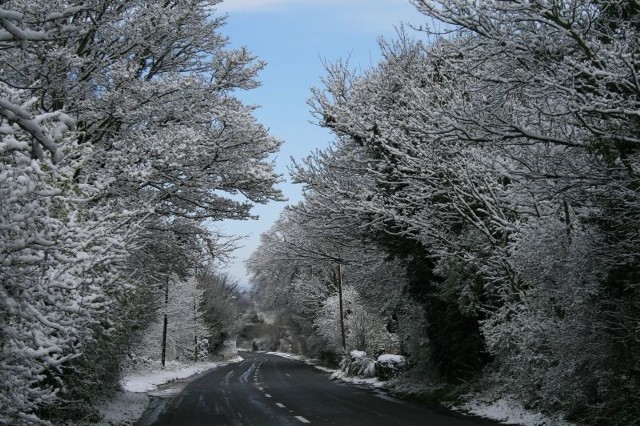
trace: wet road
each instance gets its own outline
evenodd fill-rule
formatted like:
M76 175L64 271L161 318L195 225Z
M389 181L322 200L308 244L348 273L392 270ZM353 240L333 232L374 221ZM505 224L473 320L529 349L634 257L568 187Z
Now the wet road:
M183 392L168 403L151 424L161 426L206 425L253 425L257 426L280 425L318 425L381 426L400 425L467 426L497 424L487 421L458 415L438 410L419 404L388 397L369 389L328 379L330 375L303 363L264 353L241 352L244 361L210 371L186 386Z

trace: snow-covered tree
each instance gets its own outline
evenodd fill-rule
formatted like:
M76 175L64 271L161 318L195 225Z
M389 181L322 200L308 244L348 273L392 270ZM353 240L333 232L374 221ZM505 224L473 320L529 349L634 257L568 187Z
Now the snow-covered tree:
M383 320L380 315L370 312L361 299L358 293L351 287L347 287L343 294L343 301L345 313L344 320L344 325L346 332L346 351L356 350L363 351L371 356L392 350L397 344L396 337L389 333ZM318 334L322 337L330 349L339 354L343 351L341 339L341 329L339 317L339 300L338 295L332 295L325 300L315 319L314 324Z
M209 345L209 352L216 353L221 350L226 339L234 338L237 331L236 327L241 311L238 300L241 296L238 282L229 275L224 273L217 273L213 271L208 271L197 275L198 288L202 293L201 306L202 318L208 330L206 335Z
M412 295L425 310L430 359L449 380L477 374L488 361L485 345L501 375L494 378L531 404L568 411L577 416L593 413L610 416L615 405L633 406L617 388L637 389L637 357L619 357L633 352L638 340L631 318L638 318L637 267L637 131L636 39L638 7L631 2L504 2L413 1L422 11L449 24L452 36L427 46L401 35L396 41L383 43L383 61L376 67L358 75L340 63L330 67L324 88L315 91L312 103L320 123L336 134L335 146L314 155L294 172L312 193L315 211L364 231L363 244L372 240L405 261ZM620 419L631 419L635 409L614 413ZM560 391L563 387L575 389L570 398ZM598 371L589 378L586 371Z
M117 379L101 380L106 371L91 361L107 356L114 361L126 353L127 330L142 327L149 318L136 314L131 302L151 303L159 277L168 273L160 261L161 248L147 237L155 232L156 244L165 241L178 245L175 252L189 264L220 252L217 236L205 230L203 221L229 218L248 219L252 204L280 198L280 192L272 186L279 180L268 157L281 145L252 117L252 109L235 98L232 91L255 88L257 72L264 66L244 49L227 49L227 39L218 33L225 20L215 15L215 1L159 2L141 0L91 1L4 1L0 13L0 130L2 135L0 169L2 257L0 312L2 322L0 362L2 379L0 422L39 422L38 418L74 415L73 409L103 392ZM55 412L56 404L67 399L64 412Z
M87 205L101 188L90 185L78 185L72 178L92 150L77 147L74 132L70 132L73 121L63 114L42 112L26 92L2 84L5 113L2 122L2 157L0 161L0 231L1 235L0 254L1 269L0 306L0 341L2 345L0 361L1 388L0 397L0 422L37 422L34 412L53 402L65 386L62 376L68 372L74 360L82 354L83 346L91 340L92 332L109 305L107 290L117 277L114 266L126 257L122 235L114 225L119 214L110 217ZM39 142L33 139L32 132L38 133L43 141L55 142L50 155L34 158L33 151ZM75 159L63 154L76 151ZM15 122L24 119L30 122Z
M291 327L307 338L305 346L313 354L334 361L352 349L375 351L393 347L396 343L388 330L391 316L402 302L403 278L402 269L390 261L385 261L383 253L374 246L361 245L360 234L336 219L341 213L334 211L334 218L320 214L315 210L321 204L315 204L312 191L307 191L305 202L285 210L274 226L262 236L262 243L248 263L254 281L254 290L263 306L279 305L281 317L286 319ZM366 295L368 299L361 299L360 294ZM399 277L392 272L400 272Z
M209 330L203 318L205 313L202 309L203 292L199 287L197 278L193 276L183 280L174 275L167 278L167 295L165 304L165 292L159 292L155 300L156 314L154 319L144 331L136 345L131 348L136 357L141 357L159 362L163 351L164 328L163 319L166 313L167 321L165 356L167 361L192 361L208 355L208 353L197 353L202 346L202 342L208 341Z

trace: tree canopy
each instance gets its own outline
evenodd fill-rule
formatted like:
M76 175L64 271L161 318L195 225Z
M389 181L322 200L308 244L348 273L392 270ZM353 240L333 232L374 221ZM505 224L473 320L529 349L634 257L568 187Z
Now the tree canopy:
M115 386L119 378L100 363L119 362L134 331L145 323L158 283L171 274L194 275L194 268L226 254L228 246L206 227L207 221L251 218L251 205L282 198L270 157L281 145L253 116L253 108L239 101L234 92L257 87L257 73L265 65L243 48L230 50L227 39L219 33L225 19L214 12L217 1L153 1L141 0L43 1L4 1L0 13L0 265L0 423L40 422L69 414Z
M353 276L351 284L361 295L364 306L385 317L387 331L397 332L399 314L409 319L399 347L413 367L425 373L428 380L455 384L482 377L488 384L511 393L531 407L565 413L574 420L609 419L623 425L638 417L637 393L640 387L637 320L640 316L638 285L640 210L638 171L640 156L637 136L639 47L637 37L640 10L635 2L514 1L414 0L414 5L424 14L447 24L447 34L431 35L427 41L415 41L402 31L395 40L381 42L382 61L367 71L354 72L343 62L329 65L323 86L314 90L310 103L319 124L334 132L333 144L292 167L292 175L304 188L305 198L293 221L288 211L267 235L251 264L259 292L274 288L297 288L309 275L309 267L290 268L290 278L269 286L265 265L294 241L294 235L304 235L305 247L326 247L327 258L343 259L339 246L326 246L331 241L359 247L347 249L350 254L377 251L379 257L401 269L393 276ZM382 291L409 299L383 310L375 300ZM328 339L316 321L316 332ZM292 251L289 260L300 258Z

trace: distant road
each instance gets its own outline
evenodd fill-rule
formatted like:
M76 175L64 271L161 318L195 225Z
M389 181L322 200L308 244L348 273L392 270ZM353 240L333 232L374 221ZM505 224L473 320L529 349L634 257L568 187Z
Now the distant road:
M258 426L279 425L312 425L385 426L396 425L435 426L465 426L497 424L485 420L462 416L447 412L433 409L423 405L388 397L368 389L331 380L326 373L300 362L262 353L241 352L244 361L213 370L189 384L180 395L167 404L152 424L160 426L217 425L253 425Z

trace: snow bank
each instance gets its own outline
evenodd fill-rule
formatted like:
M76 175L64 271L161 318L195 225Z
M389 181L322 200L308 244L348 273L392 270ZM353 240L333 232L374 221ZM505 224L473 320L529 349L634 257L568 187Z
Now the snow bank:
M265 353L278 356L288 359L305 362L309 361L307 357L300 355L282 352L272 351L270 351Z
M330 378L357 385L367 385L377 388L381 388L385 386L385 382L375 377L355 377L351 376L345 371L332 369L316 364L316 360L310 359L305 356L281 352L266 352L269 354L276 355L285 358L304 362L319 370L330 374ZM374 361L367 357L364 351L350 351L350 354L354 360L360 360L361 362L368 359L370 361L367 365Z
M450 407L453 410L471 414L509 424L516 424L524 426L573 426L573 424L564 420L559 417L551 417L539 412L535 412L526 409L519 403L512 398L504 397L493 400L473 399L461 405Z
M147 392L156 390L158 385L164 384L173 381L186 378L196 374L234 362L243 361L239 356L229 361L221 362L203 362L192 364L187 364L174 361L168 362L164 368L159 364L154 368L147 371L129 373L121 382L122 387L125 391L134 392Z
M385 382L380 380L376 377L372 377L366 378L349 376L346 372L338 370L333 372L330 379L337 379L349 383L359 385L366 385L371 386L377 388L381 388L385 386Z
M392 364L403 365L407 362L404 356L392 354L382 354L377 358L377 362L380 364Z
M117 425L119 426L128 425L134 425L144 412L149 404L149 397L143 393L125 392L120 392L113 398L104 402L95 408L101 416L101 420L94 425L98 426Z
M237 356L230 360L222 362L201 362L193 364L188 364L175 361L168 362L164 368L159 362L147 361L143 364L138 365L138 370L130 372L120 381L123 390L110 399L95 406L102 418L96 425L103 426L122 425L134 425L146 410L150 400L149 396L145 393L156 391L158 386L164 384L189 377L205 371L235 362L243 361L242 357ZM148 394L154 396L165 395L163 396L174 395L182 391L182 386L160 392Z

